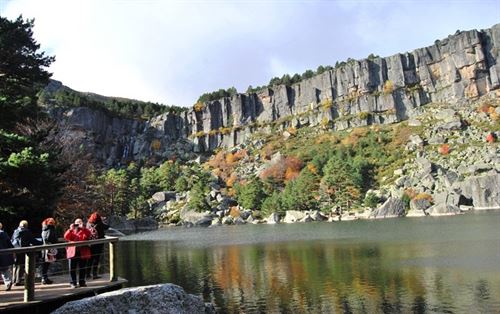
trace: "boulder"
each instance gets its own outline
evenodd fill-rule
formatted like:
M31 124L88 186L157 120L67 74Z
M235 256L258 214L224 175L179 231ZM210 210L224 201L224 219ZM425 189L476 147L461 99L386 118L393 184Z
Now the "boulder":
M424 158L418 158L415 160L420 169L419 175L423 177L431 173L432 173L434 167L433 165L428 159Z
M220 203L221 203L221 207L224 209L228 209L234 206L236 206L238 205L237 201L233 199L228 197L224 197Z
M246 221L241 218L243 217L238 217L235 219L234 220L233 224L238 225L242 225L246 224Z
M308 213L299 221L302 222L311 222L315 220L308 214Z
M280 219L279 220L279 215L276 213L272 213L270 216L265 219L266 223L269 224L274 224L279 223Z
M432 137L428 140L429 145L430 144L435 145L440 144L444 144L446 142L446 138L442 136L438 135L436 135Z
M439 203L427 209L427 213L432 216L438 216L453 215L461 213L461 212L460 208L454 205L450 204L443 203Z
M446 131L457 130L461 129L462 125L462 122L459 120L454 120L456 121L452 121L438 124L434 129L434 130L439 131Z
M317 210L310 212L310 217L315 221L326 221L328 218L319 211Z
M180 218L183 223L183 224L187 225L202 226L207 226L211 225L213 219L212 215L205 213L201 213L185 208L181 210L180 214Z
M292 223L300 221L301 219L305 218L306 214L304 212L300 211L293 210L289 210L285 212L287 213L286 214L283 220L284 223Z
M496 208L500 207L500 173L494 173L494 174L479 176L470 177L463 182L457 184L461 192L461 198L470 199L475 209L488 208Z
M71 314L76 313L83 314L106 313L168 313L172 314L211 313L216 313L214 306L209 303L204 303L202 298L198 296L187 294L181 287L171 284L160 284L155 285L122 289L79 300L68 302L61 307L52 312L56 314Z
M176 194L175 192L167 191L160 191L162 192L157 192L153 194L151 198L155 203L166 202L170 200L176 200Z
M419 210L414 210L410 209L406 215L405 217L423 217L427 215L425 211Z
M371 217L376 218L382 218L399 217L404 216L405 212L404 204L403 201L399 198L391 197L385 201L384 204L372 212Z
M217 219L213 219L211 222L211 225L209 226L220 226L222 224L220 219L218 217Z
M407 147L410 149L414 149L420 147L421 147L425 144L424 143L422 139L419 135L411 135L408 140L408 142Z
M425 199L414 199L410 201L410 210L415 211L422 211L422 212L426 210L433 205L431 203L429 200Z
M439 111L435 114L435 118L441 120L445 120L443 121L448 122L456 118L456 114L457 114L455 110L448 108L449 109L444 109Z
M242 211L241 210L240 215L241 219L246 220L248 219L248 217L252 216L252 211L247 209L246 209Z
M221 224L228 225L232 225L234 221L233 217L229 215L230 216L227 216L223 217L221 222L223 223Z

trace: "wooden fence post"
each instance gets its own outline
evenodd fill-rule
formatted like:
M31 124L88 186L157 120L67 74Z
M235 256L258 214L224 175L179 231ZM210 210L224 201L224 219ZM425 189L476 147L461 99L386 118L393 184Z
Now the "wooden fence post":
M35 261L36 257L35 256L36 252L30 252L25 254L25 272L24 295L24 302L33 301L35 296Z
M117 281L117 278L115 270L116 270L116 263L115 259L116 255L116 243L112 242L109 242L109 266L110 270L109 271L110 275L110 279L108 280L112 281L110 282Z

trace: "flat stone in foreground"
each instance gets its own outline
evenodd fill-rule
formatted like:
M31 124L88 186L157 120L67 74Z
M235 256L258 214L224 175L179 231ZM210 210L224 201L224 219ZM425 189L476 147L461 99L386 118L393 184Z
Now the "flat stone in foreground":
M135 313L180 313L216 313L213 305L209 303L205 304L201 298L187 293L179 286L172 284L161 284L157 285L153 285L123 289L80 300L69 302L52 313L58 314L75 313L81 314L110 313L126 313L130 314Z

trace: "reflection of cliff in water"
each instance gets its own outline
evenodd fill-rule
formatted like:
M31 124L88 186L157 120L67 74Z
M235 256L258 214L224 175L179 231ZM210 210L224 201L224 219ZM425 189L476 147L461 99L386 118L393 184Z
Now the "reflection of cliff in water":
M171 282L182 286L187 292L202 295L206 301L214 302L221 312L296 312L303 313L310 312L347 313L365 312L369 313L382 312L467 312L481 310L487 312L499 307L500 293L500 274L487 268L488 276L483 277L473 270L464 272L461 266L466 264L452 260L456 256L448 256L446 252L456 251L466 257L467 247L457 251L455 245L447 243L433 244L418 243L414 245L396 242L392 243L363 242L319 240L240 245L231 245L202 248L183 247L172 242L150 241L133 241L120 243L120 256L124 254L121 274L129 280L131 285ZM485 241L486 251L489 244L493 250L496 244ZM464 242L462 246L477 244ZM136 267L130 268L132 260Z

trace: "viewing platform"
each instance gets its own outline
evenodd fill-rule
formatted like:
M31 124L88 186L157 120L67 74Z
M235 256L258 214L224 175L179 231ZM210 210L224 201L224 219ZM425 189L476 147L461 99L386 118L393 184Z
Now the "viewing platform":
M118 240L118 237L108 237L103 239L78 242L70 242L46 245L0 250L0 254L25 253L26 258L24 281L24 286L12 286L11 291L5 291L4 284L0 288L0 313L28 313L32 314L43 313L49 313L67 302L97 295L98 294L115 290L121 289L127 280L117 277L115 273L115 245ZM49 276L53 283L49 285L42 285L39 280L35 283L36 256L42 251L50 248L63 249L70 246L87 246L93 244L103 244L105 243L109 244L108 256L103 256L104 260L109 261L109 272L104 274L100 274L101 278L86 280L86 287L71 288L69 275L67 269L56 275ZM54 263L59 263L68 264L67 259L60 259Z

